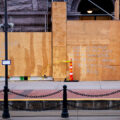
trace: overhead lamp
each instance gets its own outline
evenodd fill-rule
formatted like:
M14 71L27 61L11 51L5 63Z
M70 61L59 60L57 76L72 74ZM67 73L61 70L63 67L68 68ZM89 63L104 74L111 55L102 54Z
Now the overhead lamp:
M88 15L89 14L93 13L93 11L91 10L87 10Z

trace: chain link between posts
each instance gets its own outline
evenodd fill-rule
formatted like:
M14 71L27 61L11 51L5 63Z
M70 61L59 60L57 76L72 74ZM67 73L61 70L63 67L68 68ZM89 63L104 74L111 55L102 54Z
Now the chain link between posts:
M82 96L91 97L100 97L109 96L115 94L120 93L120 90L118 90L108 93L96 95L92 95L78 92L70 90L68 90L68 92L78 95Z
M22 94L9 90L10 93L20 96L30 98L41 98L50 96L58 94L64 90L59 90L55 92L44 95L36 96L31 96Z

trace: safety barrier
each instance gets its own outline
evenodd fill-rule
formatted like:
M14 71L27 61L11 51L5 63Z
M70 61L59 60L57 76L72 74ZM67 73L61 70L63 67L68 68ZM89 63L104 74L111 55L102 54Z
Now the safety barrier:
M80 93L70 90L67 91L77 95L89 97L100 97L107 96L115 94L120 93L120 90L118 90L108 93L96 95L92 95L88 94Z
M59 90L55 92L44 95L36 96L31 96L22 94L9 90L10 93L20 96L30 98L39 98L51 96L59 93L63 91L61 90Z
M114 108L120 106L120 104L115 105L110 107L96 108L86 108L78 106L73 105L68 103L67 98L67 91L69 92L74 94L77 95L89 97L100 97L107 96L119 93L120 91L120 90L118 90L108 93L96 95L80 93L70 90L69 89L67 90L67 87L65 84L63 87L63 107L61 117L64 118L68 118L69 116L68 110L68 106L70 106L74 108L85 110L107 110L111 108Z
M32 98L39 98L51 96L61 93L63 91L62 109L61 117L63 118L67 118L69 117L68 108L69 107L70 107L82 110L108 110L113 108L120 107L120 103L115 105L104 107L100 108L86 107L82 107L78 105L76 105L69 103L68 99L67 94L70 93L81 96L91 97L95 98L93 97L100 97L109 96L115 94L120 93L120 90L117 90L112 92L101 94L88 94L82 93L67 89L67 87L65 84L63 87L63 90L59 90L52 93L47 94L38 96L31 96L23 94L18 93L11 90L8 90L9 93L12 94L23 97ZM17 106L10 104L9 103L9 107L10 107L16 110L29 111L39 111L37 112L42 111L49 110L53 110L61 108L61 104L60 103L54 106L51 106L43 109L39 109L40 104L40 102L38 106L38 102L33 102L35 103L29 103L28 106L30 105L32 107L25 108L25 107L21 105L22 106ZM33 105L35 108L35 110L32 109ZM2 90L1 90L0 93L4 91ZM0 104L1 106L4 104Z

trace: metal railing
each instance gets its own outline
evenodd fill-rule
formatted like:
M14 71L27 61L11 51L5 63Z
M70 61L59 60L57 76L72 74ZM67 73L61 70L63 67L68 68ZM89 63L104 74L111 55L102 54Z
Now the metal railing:
M108 110L113 108L120 107L120 103L114 104L116 105L102 107L98 108L94 107L95 108L91 107L85 107L69 103L71 102L69 101L68 100L68 96L67 94L69 93L80 96L91 97L91 98L100 97L108 96L120 93L120 90L116 90L108 93L100 94L95 94L93 93L89 94L78 92L76 92L72 90L67 89L67 87L65 84L63 87L63 90L58 90L52 93L45 94L36 96L37 95L33 96L27 95L18 93L11 90L8 90L8 91L10 94L11 95L13 94L19 96L29 98L40 98L52 96L60 93L63 91L62 109L61 117L64 118L68 118L69 116L68 108L70 107L83 110ZM38 111L53 110L61 108L61 104L60 103L56 105L52 106L42 109L40 109L40 105L41 106L38 100L38 102L33 101L35 102L32 103L28 102L30 103L26 105L30 107L25 107L25 105L18 105L18 103L16 107L15 105L9 103L9 107L13 109L19 111L17 110L30 111ZM0 90L0 95L3 91L4 90ZM1 106L4 104L0 104ZM31 109L34 108L36 109Z

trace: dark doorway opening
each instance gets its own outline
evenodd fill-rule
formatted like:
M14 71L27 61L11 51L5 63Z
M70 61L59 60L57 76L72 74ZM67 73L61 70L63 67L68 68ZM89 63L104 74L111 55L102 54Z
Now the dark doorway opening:
M83 17L80 19L84 19L84 18L89 20L90 19L94 20L99 19L97 20L102 19L100 20L104 19L108 20L113 18L112 17L107 15L107 14L97 7L91 3L87 0L81 0L80 4L79 2L78 12L80 12L82 14L87 14L85 15L89 17ZM102 8L106 11L110 13L111 15L114 11L114 4L112 0L92 0L92 2L93 2ZM95 16L94 17L94 18L91 17Z

